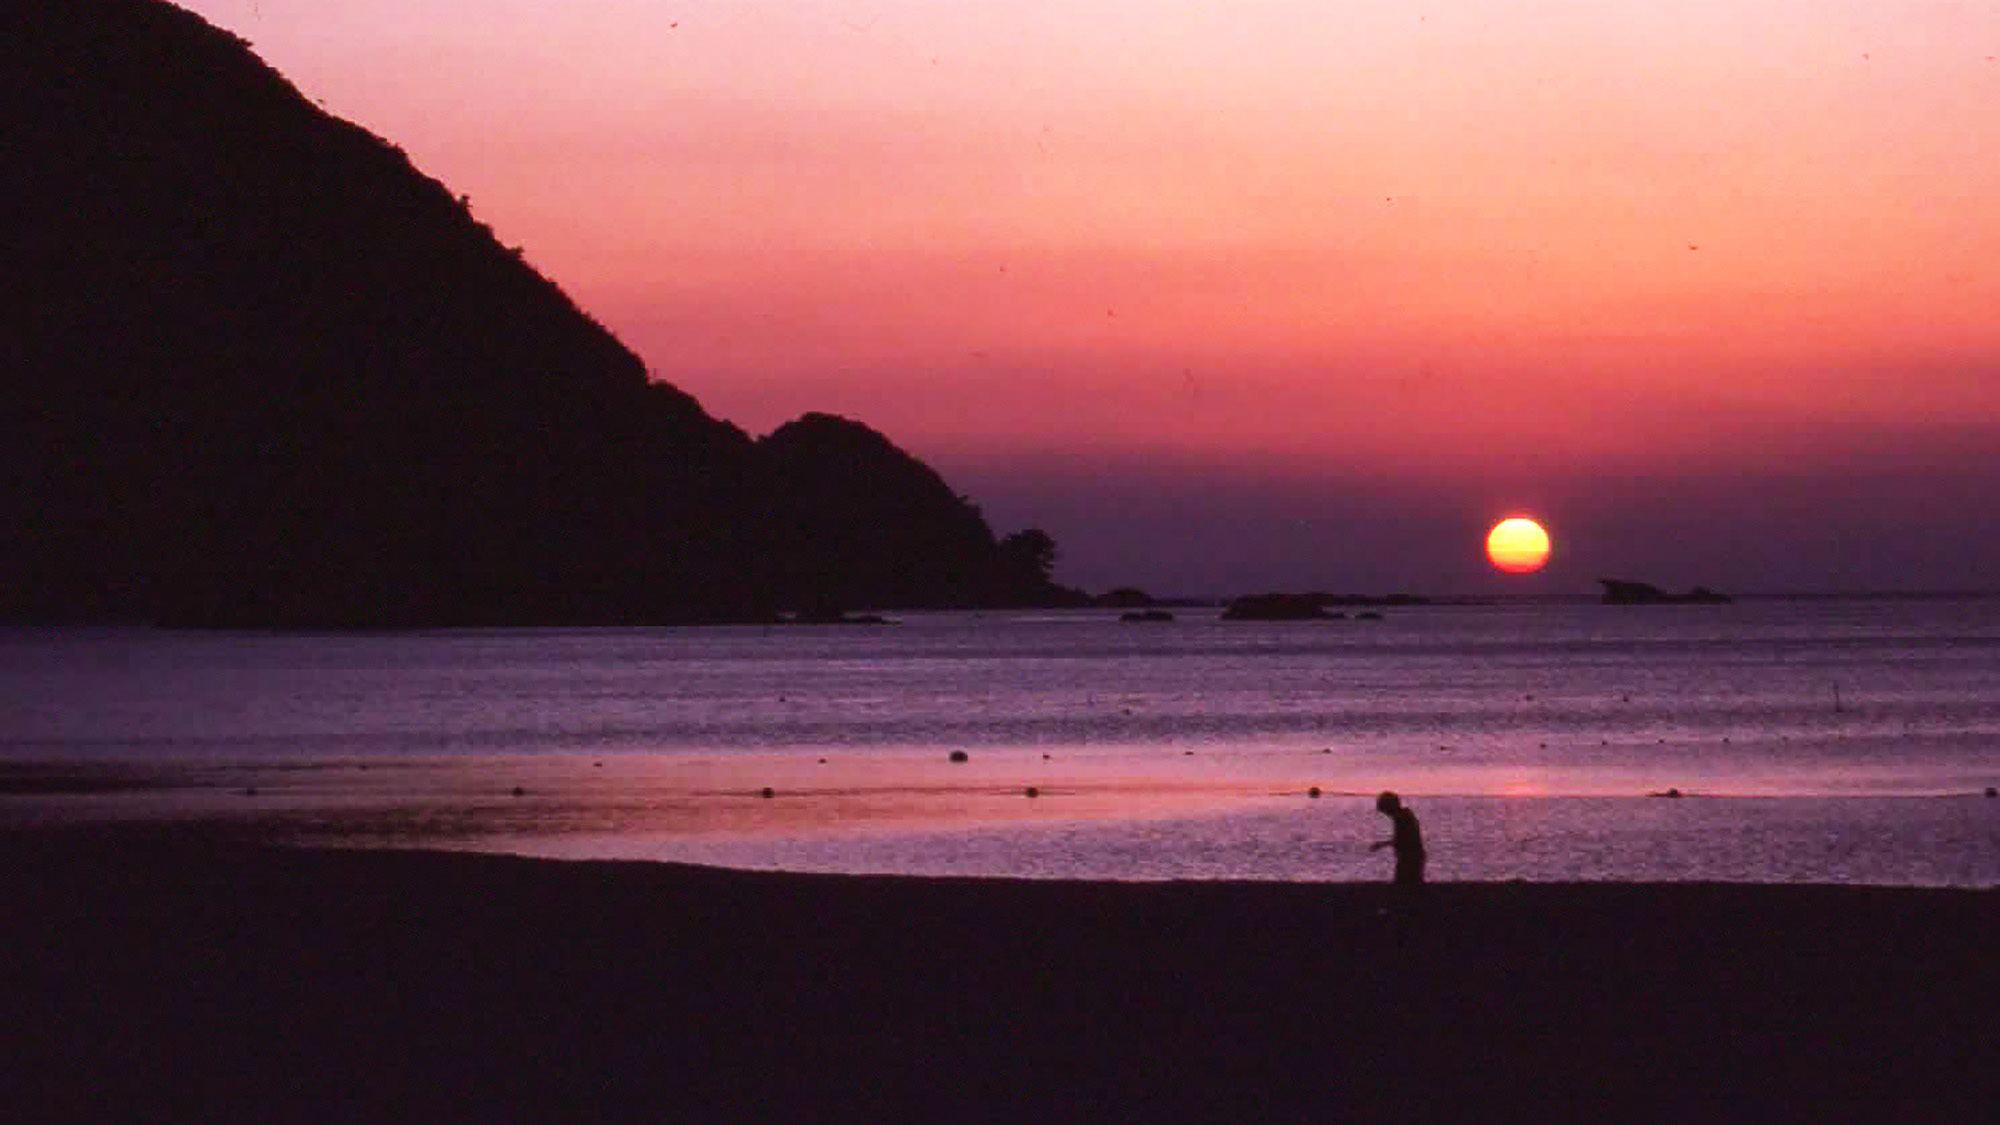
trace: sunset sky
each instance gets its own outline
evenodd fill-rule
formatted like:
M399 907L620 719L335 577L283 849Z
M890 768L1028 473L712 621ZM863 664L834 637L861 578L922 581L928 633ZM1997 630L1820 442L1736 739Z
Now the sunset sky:
M1062 545L1058 578L1094 589L1132 583L1161 594L1316 588L1369 592L1590 592L1598 575L1747 591L2000 588L2000 4L1902 0L1233 0L184 0L184 5L236 33L328 110L396 142L670 381L754 434L811 409L859 418L937 468L1004 532L1037 523ZM1556 540L1550 565L1533 575L1499 575L1483 554L1487 527L1513 513L1537 516Z

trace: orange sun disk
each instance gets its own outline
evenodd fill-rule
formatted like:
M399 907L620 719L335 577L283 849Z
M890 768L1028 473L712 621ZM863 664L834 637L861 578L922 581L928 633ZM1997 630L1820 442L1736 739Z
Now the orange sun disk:
M1490 530L1486 540L1487 557L1495 567L1508 573L1525 574L1541 569L1550 555L1550 540L1545 530L1536 521L1522 517L1513 517L1501 521Z

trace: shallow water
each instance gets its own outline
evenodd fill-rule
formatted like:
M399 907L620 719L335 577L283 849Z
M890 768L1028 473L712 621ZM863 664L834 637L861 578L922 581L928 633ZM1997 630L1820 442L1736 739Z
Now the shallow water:
M1388 864L1364 845L1385 829L1362 797L1394 787L1424 814L1435 878L1741 879L1981 885L2000 882L2000 804L1979 796L2000 777L2000 601L1749 601L1732 606L1636 607L1542 604L1391 609L1383 621L1233 624L1196 610L1167 625L1124 625L1111 613L913 615L889 628L547 630L325 635L23 630L0 633L0 764L12 769L106 771L143 782L126 791L0 796L0 817L217 816L269 822L288 832L569 855L666 858L792 869L1126 878L1375 878Z

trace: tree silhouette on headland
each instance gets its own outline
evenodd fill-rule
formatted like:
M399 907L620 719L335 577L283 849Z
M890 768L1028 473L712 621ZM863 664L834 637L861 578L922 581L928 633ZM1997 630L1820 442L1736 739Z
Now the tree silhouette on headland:
M1037 527L1031 527L1011 534L1001 541L1002 561L1010 571L1028 583L1052 581L1054 567L1059 554L1056 542L1048 533Z

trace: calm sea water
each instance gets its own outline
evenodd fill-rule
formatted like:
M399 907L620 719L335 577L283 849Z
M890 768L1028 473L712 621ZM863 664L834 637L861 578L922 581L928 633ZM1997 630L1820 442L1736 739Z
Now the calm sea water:
M1387 830L1369 801L1379 788L1400 790L1424 818L1435 878L1798 880L1970 885L2000 883L2000 739L2000 600L1752 600L1730 606L1607 607L1583 603L1390 609L1385 620L1253 625L1190 609L1171 624L1123 624L1110 612L911 615L890 627L496 631L338 635L26 630L0 633L0 765L12 779L0 818L205 817L252 821L298 836L820 870L1118 878L1379 879L1389 862L1365 846Z

